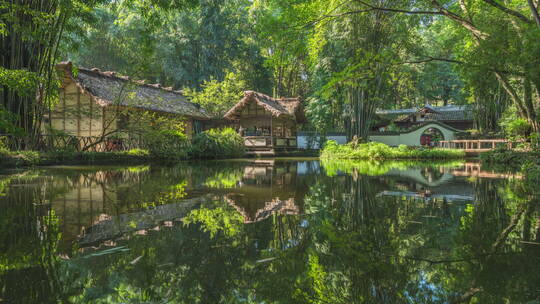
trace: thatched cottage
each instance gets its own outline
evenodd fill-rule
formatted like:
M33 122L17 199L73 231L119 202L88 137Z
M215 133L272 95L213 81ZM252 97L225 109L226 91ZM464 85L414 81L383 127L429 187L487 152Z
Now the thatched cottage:
M45 121L54 130L61 131L66 134L81 137L99 137L105 134L115 134L117 130L121 129L133 122L136 116L143 112L150 112L159 115L170 115L181 119L185 122L187 135L191 136L195 131L202 129L201 122L210 119L208 115L196 105L187 101L186 97L179 91L156 84L147 84L141 81L134 81L125 76L120 76L113 72L103 72L98 69L92 69L78 68L75 74L71 62L63 62L57 65L57 69L61 77L61 85L59 93L59 102Z
M273 153L275 149L293 149L297 148L297 127L306 121L301 100L298 98L284 98L276 99L260 93L252 91L246 91L242 99L223 116L233 123L238 129L245 140L246 147L253 149L270 149Z

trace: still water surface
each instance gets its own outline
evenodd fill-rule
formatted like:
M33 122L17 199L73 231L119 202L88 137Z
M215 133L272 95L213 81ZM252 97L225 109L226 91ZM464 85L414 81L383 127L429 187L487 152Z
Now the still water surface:
M349 162L322 163L314 159L276 159L186 163L171 167L146 166L128 167L60 167L0 172L0 303L536 303L540 303L540 201L524 184L520 177L483 171L475 164L445 164Z

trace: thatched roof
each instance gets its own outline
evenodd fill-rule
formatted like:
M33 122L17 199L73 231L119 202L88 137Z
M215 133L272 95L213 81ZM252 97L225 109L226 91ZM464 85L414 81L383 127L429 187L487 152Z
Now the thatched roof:
M63 81L64 85L73 82L77 85L82 92L87 94L98 104L103 107L114 105L118 106L138 108L147 110L171 113L201 119L208 119L209 115L204 112L199 106L187 101L186 97L180 91L176 91L169 87L163 87L159 84L147 84L142 81L135 81L126 76L121 76L114 72L103 72L98 69L91 69L79 68L76 77L72 73L72 62L62 62L57 65L57 69L63 73Z
M239 101L236 105L227 112L224 116L227 119L233 120L238 119L243 109L251 102L255 102L266 110L271 113L271 115L277 118L289 118L299 123L302 123L306 121L303 111L302 103L299 98L284 98L276 99L261 93L250 91L246 91L244 94L244 98Z

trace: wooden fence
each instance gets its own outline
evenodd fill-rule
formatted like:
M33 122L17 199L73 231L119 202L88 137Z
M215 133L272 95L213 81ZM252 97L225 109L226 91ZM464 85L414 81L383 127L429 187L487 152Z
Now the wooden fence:
M147 145L139 138L125 137L127 138L111 137L98 137L63 135L59 136L45 135L39 135L35 138L25 137L20 137L9 135L0 135L0 141L12 151L20 150L54 151L59 150L86 151L100 152L121 151L126 151L137 148L147 148ZM185 147L185 144L179 143L179 148Z
M436 146L441 148L456 149L461 149L466 151L464 152L484 152L493 150L500 147L505 147L509 149L513 149L516 144L505 139L483 139L481 140L461 140L439 141Z

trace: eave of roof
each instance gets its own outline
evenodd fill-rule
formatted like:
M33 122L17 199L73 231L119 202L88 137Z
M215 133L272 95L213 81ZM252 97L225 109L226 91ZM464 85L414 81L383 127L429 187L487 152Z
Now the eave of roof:
M286 118L296 120L298 123L303 121L303 116L298 113L301 109L301 102L299 98L287 98L275 99L264 94L253 91L245 91L243 98L224 115L224 118L231 120L237 119L242 111L249 103L253 101L266 110L273 116L277 118Z

